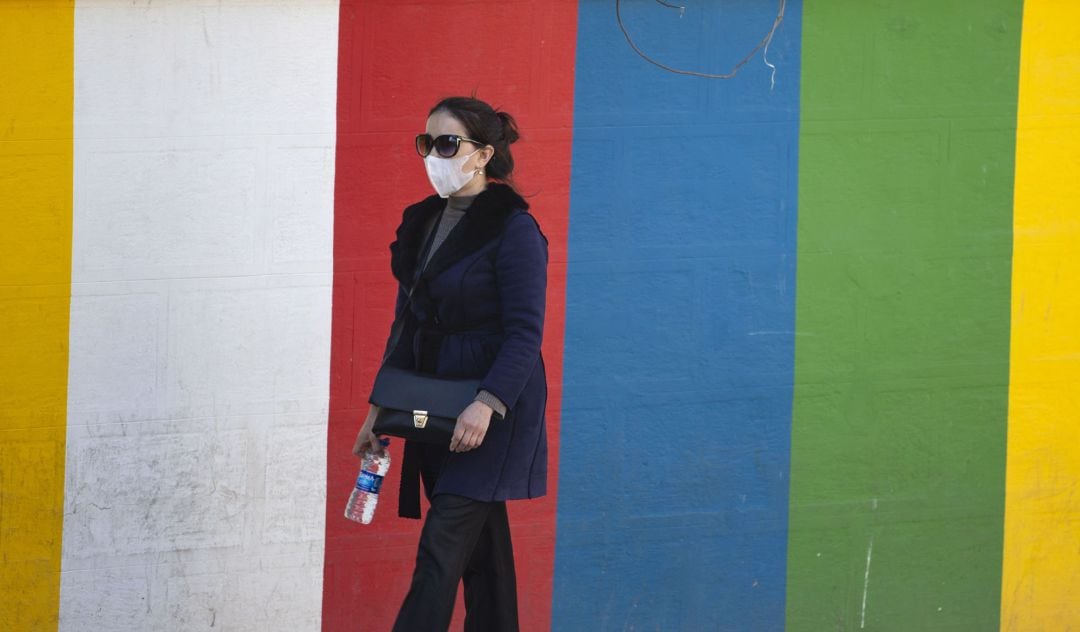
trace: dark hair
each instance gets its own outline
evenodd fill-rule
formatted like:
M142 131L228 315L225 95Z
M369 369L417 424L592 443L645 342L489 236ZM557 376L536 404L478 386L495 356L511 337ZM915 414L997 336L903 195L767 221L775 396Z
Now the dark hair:
M514 167L514 161L509 145L517 141L520 137L515 119L507 112L498 111L484 101L471 97L456 96L443 99L430 110L429 116L439 112L444 112L452 116L463 125L469 137L494 148L494 155L484 168L490 178L510 183Z

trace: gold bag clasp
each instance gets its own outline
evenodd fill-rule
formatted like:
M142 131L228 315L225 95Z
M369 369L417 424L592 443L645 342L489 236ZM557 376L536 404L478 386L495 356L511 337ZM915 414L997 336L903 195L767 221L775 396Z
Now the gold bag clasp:
M424 429L428 420L428 412L424 410L413 410L413 417L414 427L420 429Z

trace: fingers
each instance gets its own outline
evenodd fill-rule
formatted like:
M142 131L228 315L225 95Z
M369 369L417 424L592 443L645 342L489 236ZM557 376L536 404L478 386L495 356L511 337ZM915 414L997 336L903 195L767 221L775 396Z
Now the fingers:
M459 417L456 423L450 446L450 451L455 452L463 452L469 449L466 445L466 439L468 432L465 424L462 418Z
M361 457L366 450L370 449L375 452L381 453L382 447L377 437L371 432L362 429L358 434L352 450L355 456Z
M455 452L460 451L461 443L463 437L465 433L464 426L460 417L459 418L456 423L449 448L450 451Z
M464 452L472 450L479 446L479 442L476 438L476 433L473 429L466 432L459 446L459 451Z
M468 435L462 435L460 438L452 439L450 449L453 452L466 452L476 447L470 439Z
M370 405L367 415L358 433L352 450L354 455L361 457L364 451L369 448L377 452L381 452L381 448L378 437L371 431L376 417L380 409L374 405Z
M470 419L468 415L464 413L457 419L449 450L455 452L464 452L472 450L480 446L486 434L486 425L481 421Z

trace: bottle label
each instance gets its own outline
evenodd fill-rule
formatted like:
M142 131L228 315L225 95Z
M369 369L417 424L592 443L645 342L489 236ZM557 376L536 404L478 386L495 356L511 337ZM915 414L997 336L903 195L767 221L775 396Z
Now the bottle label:
M356 488L362 491L378 494L384 477L374 473L366 471L361 471L356 482Z

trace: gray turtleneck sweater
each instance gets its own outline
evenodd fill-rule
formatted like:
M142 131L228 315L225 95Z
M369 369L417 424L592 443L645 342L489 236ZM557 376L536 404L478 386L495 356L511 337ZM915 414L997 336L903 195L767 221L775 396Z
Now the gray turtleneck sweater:
M426 267L432 256L443 243L449 234L465 214L470 206L477 196L463 196L455 197L451 196L447 199L447 203L439 223L435 228L435 234L427 256L422 267ZM499 416L506 417L506 406L498 397L486 390L480 390L475 399L490 406Z

